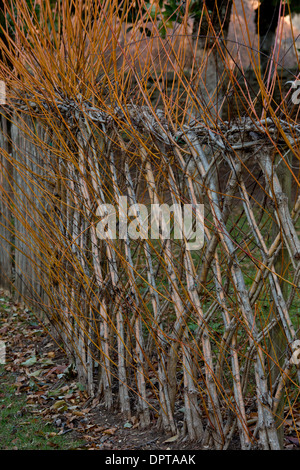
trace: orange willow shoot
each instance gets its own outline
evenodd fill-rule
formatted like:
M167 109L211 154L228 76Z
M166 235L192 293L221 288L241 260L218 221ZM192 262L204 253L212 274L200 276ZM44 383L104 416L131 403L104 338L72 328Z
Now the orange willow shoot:
M165 431L216 449L227 449L236 438L241 448L279 449L281 445L279 431L285 417L295 417L300 375L297 352L300 302L299 180L300 130L297 107L291 101L294 91L285 92L277 48L272 51L267 69L261 67L258 44L250 46L246 12L233 25L238 29L241 20L246 55L255 84L250 85L241 55L229 45L225 24L241 2L229 2L224 17L224 5L211 11L204 2L197 26L191 17L189 0L168 16L163 2L70 0L33 2L22 0L5 3L6 25L2 27L0 78L6 85L6 102L1 106L0 167L0 284L28 303L46 326L60 338L90 396L100 396L108 409L119 408L127 418L138 415L140 428L155 424ZM171 211L169 238L161 230L156 238L131 237L99 238L100 208L116 207L125 195L129 204L128 223L142 224L142 206L148 210L152 204L184 205L204 205L203 245L190 251L187 238L174 238L175 220ZM273 331L279 329L285 343L279 354Z

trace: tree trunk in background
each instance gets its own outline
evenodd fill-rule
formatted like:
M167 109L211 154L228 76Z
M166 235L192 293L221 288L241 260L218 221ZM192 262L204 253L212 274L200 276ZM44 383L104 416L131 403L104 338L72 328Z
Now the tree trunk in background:
M196 54L197 58L201 64L201 55L205 57L204 61L205 65L202 75L206 89L202 93L203 103L206 103L206 107L213 119L218 119L222 113L221 109L224 96L225 86L225 81L219 82L224 70L224 64L220 52L220 47L225 49L229 28L232 6L232 0L207 0L204 2L201 0L198 5L193 8L191 12L194 18L193 25L193 40L197 49ZM206 5L207 10L202 17L203 5ZM219 44L215 45L217 37Z
M273 0L262 0L259 8L255 9L255 19L256 33L259 34L260 40L260 54L261 69L263 73L266 70L272 50L274 43L276 30L278 23L278 19L280 3Z
M205 0L205 4L209 13L212 24L216 35L220 34L220 38L224 37L226 41L228 33L231 14L232 4L232 0ZM208 35L208 37L212 39L208 42L212 45L215 39L213 36L213 32L210 30L208 17L205 15L202 20L200 31L199 30L199 24L200 18L196 15L194 20L193 29L193 36L195 40L199 32L202 39L200 44L204 46ZM202 0L201 2L201 8L199 5L199 12L202 8ZM220 33L222 29L223 34Z

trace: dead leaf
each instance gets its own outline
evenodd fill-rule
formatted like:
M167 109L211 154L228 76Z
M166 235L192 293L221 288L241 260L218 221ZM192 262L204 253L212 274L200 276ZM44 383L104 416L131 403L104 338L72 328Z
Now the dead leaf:
M136 416L132 416L130 420L131 421L133 425L137 424L138 420L138 417Z
M65 400L58 400L52 405L50 409L64 411L68 409L68 406Z
M102 432L105 428L105 426L101 426L97 427L94 429L93 428L93 432Z
M51 447L57 448L59 445L53 442L49 441L47 441L47 445Z
M84 416L84 413L80 411L74 410L72 413L77 416Z
M22 382L26 380L28 378L25 376L18 376L16 380L16 382Z
M83 435L84 439L85 439L89 441L94 441L98 439L98 437L94 437L89 435Z
M177 434L171 437L164 441L164 443L168 443L175 442L179 437L179 433L177 433Z
M24 362L21 363L21 365L29 367L30 366L34 365L37 361L37 360L36 356L33 356L31 357Z
M54 367L53 367L49 370L45 376L45 377L49 377L47 376L54 374L59 374L65 371L66 367L65 365L58 365Z
M105 434L112 435L114 435L117 430L117 428L108 428L110 429L106 429L102 432Z

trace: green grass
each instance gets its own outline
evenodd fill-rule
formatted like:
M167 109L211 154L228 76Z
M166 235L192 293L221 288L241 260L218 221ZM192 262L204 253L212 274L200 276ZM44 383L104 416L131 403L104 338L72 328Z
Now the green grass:
M14 376L6 372L3 366L0 365L0 450L53 450L57 449L62 450L69 450L78 448L84 445L84 441L74 441L69 434L61 435L57 435L59 429L49 424L40 416L35 415L31 410L35 410L34 406L26 404L26 394L15 395Z

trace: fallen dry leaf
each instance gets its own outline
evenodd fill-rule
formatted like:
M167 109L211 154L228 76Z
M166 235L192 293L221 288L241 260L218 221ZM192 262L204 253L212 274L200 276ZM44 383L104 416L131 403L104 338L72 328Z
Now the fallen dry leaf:
M57 410L67 409L68 407L67 402L66 404L65 400L59 400L57 401L52 405L50 409Z
M93 432L101 432L105 430L105 426L101 426L97 427L94 429L93 428Z
M171 437L164 441L164 443L168 443L175 442L179 437L179 433L177 433L177 434Z
M106 434L110 435L114 435L118 428L111 428L103 430L103 433Z

